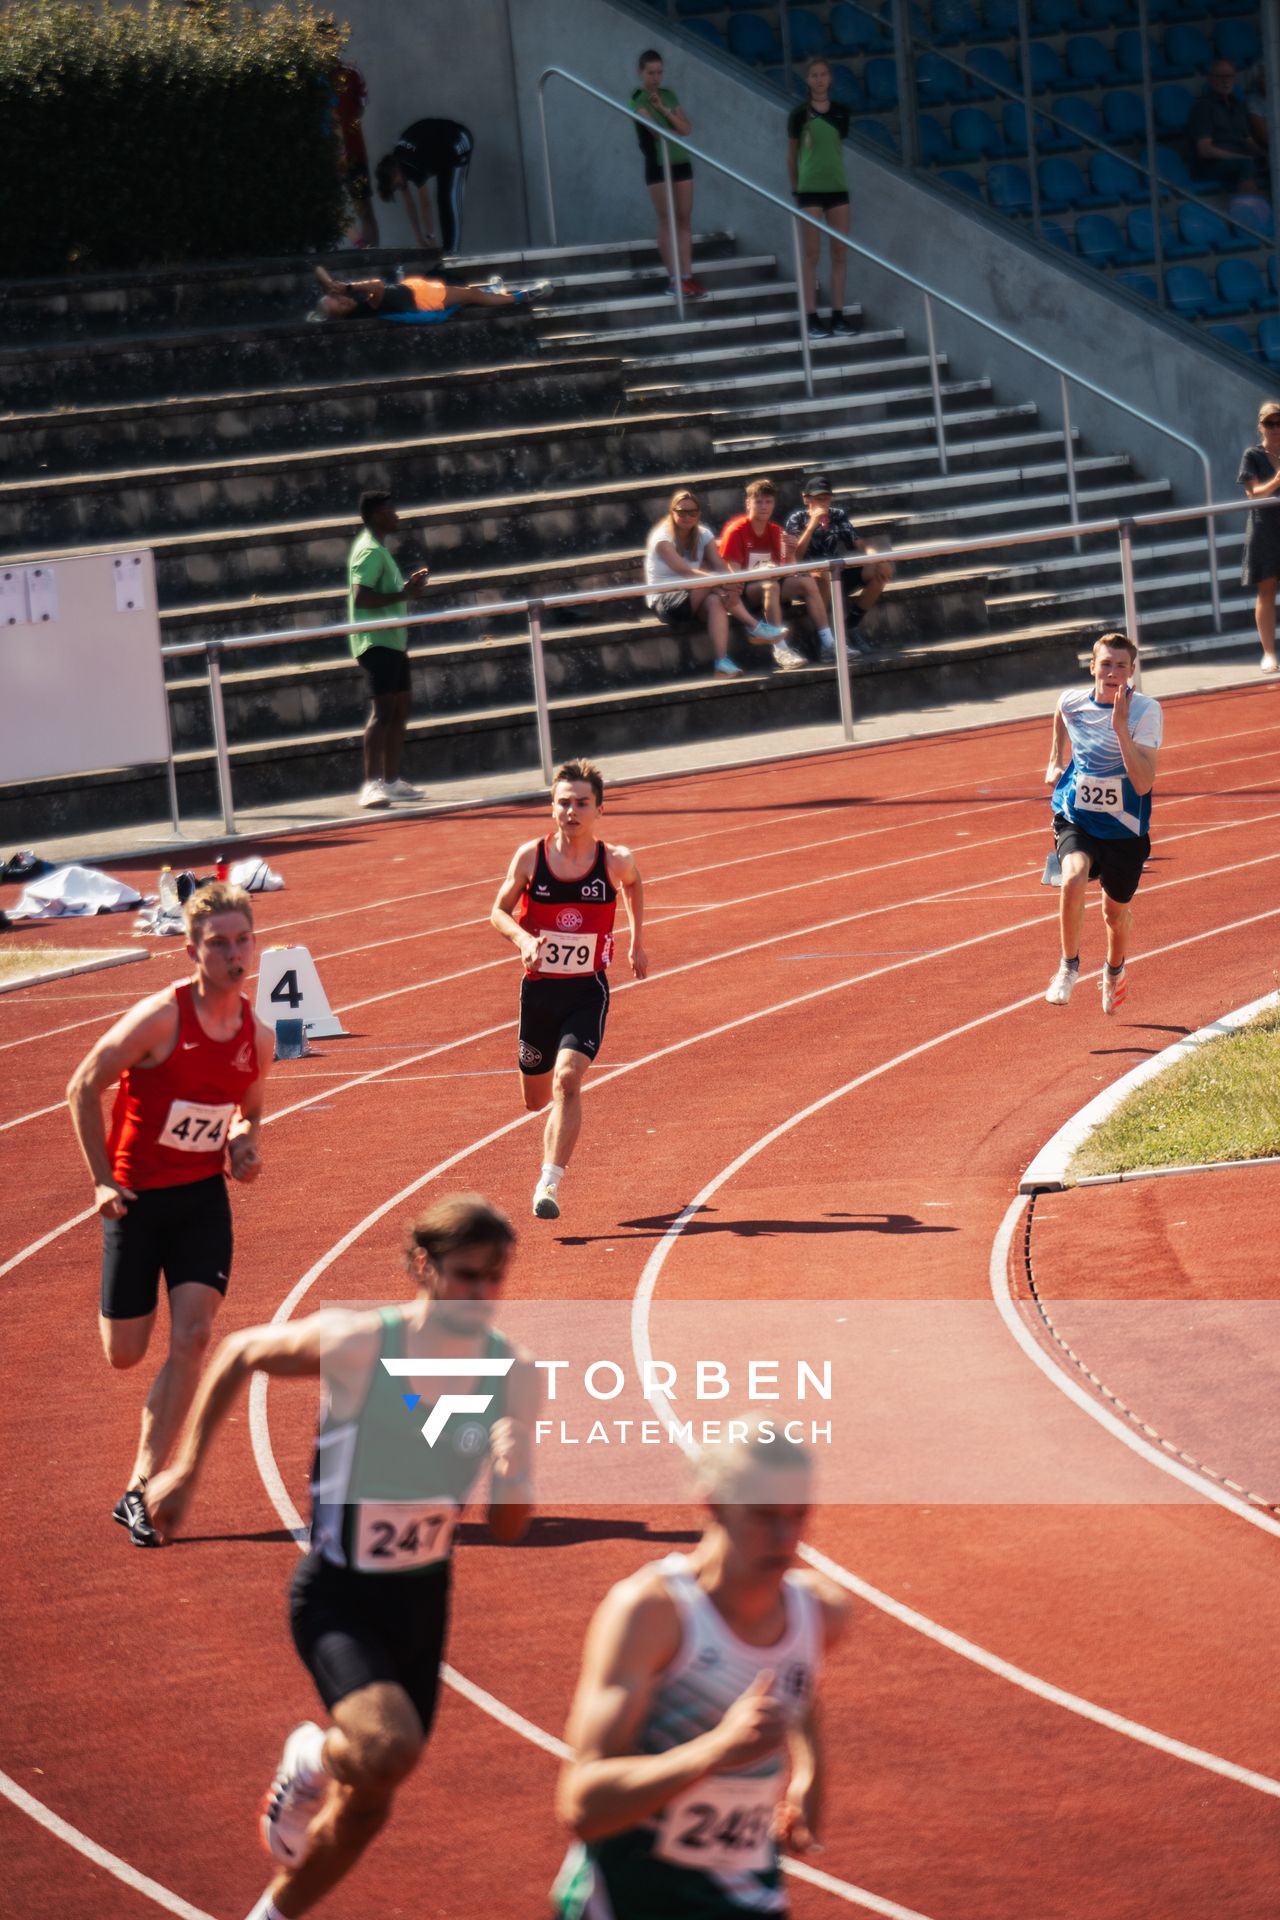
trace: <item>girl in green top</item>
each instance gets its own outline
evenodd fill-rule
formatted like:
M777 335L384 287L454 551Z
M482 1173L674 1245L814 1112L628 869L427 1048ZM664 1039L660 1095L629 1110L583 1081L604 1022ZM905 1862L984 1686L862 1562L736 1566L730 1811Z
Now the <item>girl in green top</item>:
M794 197L803 211L846 235L849 230L849 194L843 148L849 132L850 118L847 108L830 98L831 70L826 60L816 56L806 64L808 98L788 116L788 169ZM822 338L851 332L844 311L847 250L837 243L828 242L831 277L831 322L822 322L817 311L817 274L822 236L815 227L802 227L803 285L810 338Z
M684 298L703 298L707 290L691 274L692 163L687 152L674 140L660 138L645 125L635 125L645 167L645 182L657 213L659 249L669 277L669 291L673 293L678 271ZM689 135L692 125L673 92L663 86L663 58L655 48L641 53L638 64L640 83L628 99L629 108L666 134ZM670 163L676 230L674 241L670 229L662 155L664 148Z

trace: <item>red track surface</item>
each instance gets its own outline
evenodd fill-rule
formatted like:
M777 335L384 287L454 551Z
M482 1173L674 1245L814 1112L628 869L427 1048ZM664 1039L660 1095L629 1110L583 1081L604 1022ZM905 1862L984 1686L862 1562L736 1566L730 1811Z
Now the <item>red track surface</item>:
M1064 1118L1140 1057L1271 987L1280 914L1280 755L1271 696L1264 689L1170 704L1157 805L1158 851L1139 898L1130 998L1121 1018L1104 1021L1090 980L1065 1011L1039 1000L1055 958L1054 897L1042 890L1047 722L620 790L607 812L613 834L637 848L650 890L652 980L619 992L558 1227L524 1226L516 1284L528 1298L629 1298L671 1217L762 1135L848 1081L862 1083L743 1164L666 1258L654 1307L673 1297L844 1297L987 1302L991 1246L1027 1159ZM62 1233L3 1273L9 1387L0 1411L13 1545L4 1577L6 1712L0 1769L53 1813L202 1914L236 1920L266 1883L252 1816L285 1730L314 1706L287 1637L283 1600L295 1551L258 1476L245 1408L215 1450L187 1540L161 1554L137 1554L108 1517L130 1455L145 1374L110 1375L97 1348L97 1230L91 1222ZM831 1784L823 1872L936 1920L1268 1920L1280 1907L1280 1794L1097 1724L867 1604L824 1683ZM497 878L537 811L498 808L444 819L377 823L276 846L289 891L261 901L261 937L306 942L352 1035L275 1071L262 1181L235 1197L240 1244L224 1329L270 1317L306 1271L401 1188L481 1187L524 1220L539 1150L527 1124L473 1148L518 1113L512 1068L515 968L484 923ZM1125 1456L1130 1501L1100 1506L838 1508L814 1514L812 1545L859 1578L1028 1675L1240 1768L1280 1782L1280 1741L1270 1677L1280 1622L1275 1539L1209 1502L1171 1505L1164 1475ZM339 1916L538 1916L562 1847L550 1814L554 1758L449 1692L427 1758L365 1866L322 1910ZM461 1552L451 1658L462 1673L540 1728L560 1733L584 1625L605 1586L688 1531L689 1514L550 1522L514 1551L469 1536ZM1 1123L54 1106L75 1059L121 1006L179 971L175 941L150 963L0 998ZM30 1920L145 1920L163 1908L0 1800L1 1911ZM84 1209L88 1188L60 1109L0 1133L8 1173L1 1264ZM390 1292L406 1199L326 1265L304 1304ZM270 1395L270 1439L287 1487L301 1503L315 1394L278 1384ZM1028 1458L1091 1423L1037 1375L1019 1441ZM1231 1222L1238 1262L1257 1275L1274 1239L1270 1212L1239 1210ZM800 1920L860 1911L851 1895L792 1883ZM1123 1231L1090 1277L1131 1295L1133 1266ZM58 943L103 944L100 924L55 930ZM1087 918L1085 972L1102 961L1096 904ZM1007 1367L1010 1338L992 1311L991 1349ZM1100 1430L1082 1443L1101 1458L1121 1448Z

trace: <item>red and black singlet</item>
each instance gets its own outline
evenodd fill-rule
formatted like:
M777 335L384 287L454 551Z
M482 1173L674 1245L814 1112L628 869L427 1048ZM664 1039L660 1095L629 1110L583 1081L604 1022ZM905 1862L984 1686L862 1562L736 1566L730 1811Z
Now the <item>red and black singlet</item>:
M612 958L617 893L608 876L606 844L598 843L596 859L586 875L573 879L562 879L553 872L548 857L548 841L539 842L534 875L513 916L525 930L546 935L538 968L525 977L567 979L606 972Z
M193 1003L191 982L176 985L173 991L179 1014L178 1033L173 1051L158 1067L126 1069L120 1077L106 1142L114 1180L136 1192L196 1182L224 1172L227 1131L249 1087L259 1077L254 1014L249 1000L241 995L242 1019L236 1034L227 1042L211 1039L201 1026Z

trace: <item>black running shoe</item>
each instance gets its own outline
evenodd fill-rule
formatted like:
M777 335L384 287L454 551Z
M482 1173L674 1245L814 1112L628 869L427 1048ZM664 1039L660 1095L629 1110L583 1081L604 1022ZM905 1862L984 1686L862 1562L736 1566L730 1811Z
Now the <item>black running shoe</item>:
M145 1548L159 1547L161 1542L148 1516L142 1491L136 1487L125 1492L112 1510L112 1518L128 1529L133 1544Z

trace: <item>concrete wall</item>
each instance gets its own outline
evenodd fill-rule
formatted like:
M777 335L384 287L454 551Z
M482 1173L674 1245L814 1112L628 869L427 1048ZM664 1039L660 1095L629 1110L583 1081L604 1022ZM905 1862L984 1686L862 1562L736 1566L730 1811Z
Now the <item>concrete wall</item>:
M622 101L633 87L637 53L650 42L665 52L668 78L691 116L694 142L785 199L785 105L734 61L668 34L651 9L619 0L417 0L410 13L403 0L346 0L354 54L369 78L371 153L417 114L443 111L466 121L478 136L464 241L469 248L545 243L550 236L538 119L538 76L558 64ZM1208 448L1217 499L1233 498L1240 450L1253 439L1257 404L1268 386L1165 323L1068 271L1053 254L1021 245L1001 221L972 213L862 152L851 161L855 238L931 286ZM561 82L551 81L546 98L560 243L652 236L653 220L631 123ZM957 376L991 373L1002 399L1035 398L1047 423L1061 419L1059 378L988 331L937 307L936 332ZM1169 438L1079 389L1072 389L1073 416L1091 451L1130 451L1146 476L1169 475L1184 502L1204 497L1200 463ZM790 221L701 165L697 168L694 229L735 231L743 252L775 252L785 277L791 274ZM865 259L850 263L850 297L861 299L876 323L900 323L916 347L924 338L920 294ZM446 47L448 80L434 55Z

